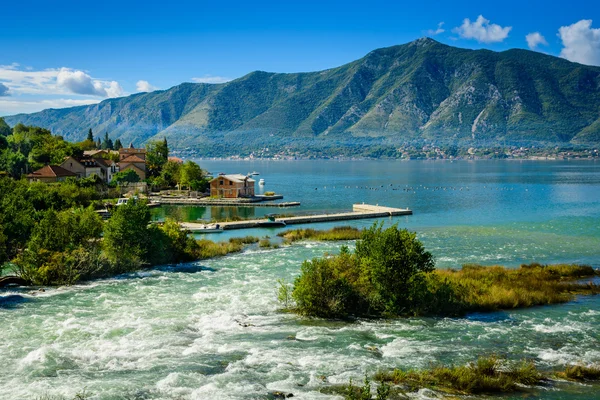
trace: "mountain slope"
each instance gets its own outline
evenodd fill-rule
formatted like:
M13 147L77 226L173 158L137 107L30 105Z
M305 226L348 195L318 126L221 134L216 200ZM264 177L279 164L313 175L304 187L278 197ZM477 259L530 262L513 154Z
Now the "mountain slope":
M107 100L95 105L5 117L11 126L18 122L43 126L72 140L82 139L90 126L97 134L105 131L124 142L134 141L139 144L156 135L165 136L178 147L219 148L222 153L239 150L239 146L249 147L299 145L320 146L335 143L347 144L382 141L396 143L420 139L430 139L476 146L485 143L598 143L600 139L600 68L581 65L558 58L525 50L511 50L499 53L485 50L465 50L441 44L431 39L421 39L407 44L375 50L361 59L340 67L318 72L289 74L254 72L231 82L216 85L185 83L167 90Z

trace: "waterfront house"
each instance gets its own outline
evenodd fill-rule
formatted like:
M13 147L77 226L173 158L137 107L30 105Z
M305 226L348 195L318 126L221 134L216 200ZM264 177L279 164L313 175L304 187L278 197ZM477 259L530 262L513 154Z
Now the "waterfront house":
M119 169L121 172L130 169L134 171L139 176L141 180L145 180L147 172L146 169L146 149L138 149L133 147L131 143L129 148L121 148L119 151Z
M114 174L118 172L117 164L112 160L108 159L87 157L77 158L70 156L65 158L65 160L60 166L65 169L74 173L77 174L78 178L86 178L93 175L99 176L104 182L109 183L112 181Z
M47 165L27 175L27 179L31 182L43 182L47 183L58 182L64 181L66 178L71 177L77 178L77 174L73 172L69 171L65 169L60 166L54 165Z
M236 174L231 175L220 175L211 180L210 185L210 192L212 197L236 198L243 197L253 197L255 194L255 180L246 175Z

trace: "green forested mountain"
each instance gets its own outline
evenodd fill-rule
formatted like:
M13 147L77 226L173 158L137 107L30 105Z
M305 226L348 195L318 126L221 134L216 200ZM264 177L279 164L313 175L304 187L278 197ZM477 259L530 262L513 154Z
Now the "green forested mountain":
M225 84L185 83L167 90L107 100L95 105L45 111L5 117L10 126L19 122L46 127L70 140L83 140L89 127L99 134L106 131L114 138L119 137L125 145L131 141L139 144L156 135L166 136L171 144L180 148L205 148L222 155L239 153L241 147L326 147L332 144L399 143L429 139L475 147L491 143L506 144L534 143L545 144L600 144L600 68L573 63L563 59L526 50L514 49L498 53L486 50L467 50L441 44L431 39L420 39L407 44L375 50L358 60L340 67L318 72L282 74L257 71Z

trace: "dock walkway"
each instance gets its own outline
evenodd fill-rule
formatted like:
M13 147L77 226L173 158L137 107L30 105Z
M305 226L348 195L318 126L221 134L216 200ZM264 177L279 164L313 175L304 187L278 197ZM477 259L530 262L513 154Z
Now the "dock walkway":
M350 220L378 218L393 216L412 215L412 210L386 207L377 205L357 204L353 204L353 212L301 216L276 218L277 221L283 221L288 225ZM258 224L266 219L259 219L257 220L252 220L218 223L224 230L245 229L258 227ZM183 229L193 232L202 230L202 224L186 222L181 224Z

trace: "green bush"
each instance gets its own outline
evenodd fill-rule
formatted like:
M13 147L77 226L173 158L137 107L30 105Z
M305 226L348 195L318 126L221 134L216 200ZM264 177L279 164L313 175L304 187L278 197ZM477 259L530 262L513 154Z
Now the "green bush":
M414 234L398 229L396 225L384 230L381 225L375 224L369 229L365 230L357 243L355 253L351 254L345 245L339 255L303 262L301 274L295 281L293 296L300 314L330 318L355 316L401 315L412 315L420 313L426 308L422 305L429 300L426 274L434 269L433 257L425 250ZM438 291L442 291L444 285L438 284Z

